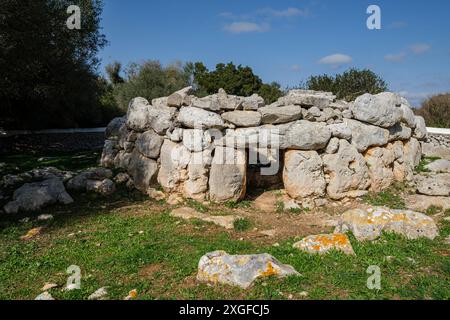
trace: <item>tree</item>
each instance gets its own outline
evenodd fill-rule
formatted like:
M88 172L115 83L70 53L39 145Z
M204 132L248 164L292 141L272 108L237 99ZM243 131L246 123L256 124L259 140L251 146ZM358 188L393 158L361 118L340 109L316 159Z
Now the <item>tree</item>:
M370 70L366 69L361 70L351 69L341 74L334 76L326 75L312 76L306 81L305 88L311 90L332 92L340 99L348 101L353 101L359 96L366 93L377 94L388 90L388 87L385 81L379 76Z
M106 45L105 37L100 32L100 16L102 9L101 0L2 0L0 14L0 68L2 75L0 79L0 126L12 128L26 128L30 129L50 127L93 126L106 123L109 119L104 119L102 113L101 96L104 91L97 75L98 60L97 52ZM78 5L81 9L81 30L71 30L65 25L68 18L67 9L71 5Z
M430 98L423 102L421 108L416 111L416 114L422 116L425 120L428 126L442 128L450 128L450 93L442 94L436 95Z
M202 96L217 93L220 88L222 88L229 94L241 96L249 96L255 93L260 94L266 101L266 103L271 103L277 100L282 95L282 91L280 89L280 85L276 83L264 84L260 78L254 74L251 68L240 65L236 66L232 63L225 64L221 63L216 65L216 69L213 71L209 71L200 61L194 64L194 83L198 95Z
M112 62L114 63L108 64L105 68L105 70L111 83L114 85L121 84L119 83L124 83L124 79L121 77L120 73L122 69L122 64L117 61Z
M150 101L155 98L167 96L178 90L188 86L192 83L192 64L183 64L179 62L163 67L159 61L147 61L141 64L131 63L125 71L126 76L125 81L114 86L114 96L119 106L122 110L126 110L130 100L136 97L143 97Z

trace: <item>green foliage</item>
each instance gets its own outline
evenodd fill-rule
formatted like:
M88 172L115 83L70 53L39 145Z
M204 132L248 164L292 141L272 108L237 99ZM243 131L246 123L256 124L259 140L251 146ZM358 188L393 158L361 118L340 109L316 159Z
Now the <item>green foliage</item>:
M125 71L126 76L123 83L117 83L114 87L114 96L119 106L122 110L126 111L130 100L136 97L143 97L150 101L155 98L167 96L178 90L190 85L192 75L190 70L191 64L182 65L180 62L163 67L159 61L146 61L141 64L131 63ZM112 72L114 77L114 72Z
M99 0L4 0L1 5L0 34L0 69L2 73L0 80L0 125L6 128L23 129L51 128L104 125L111 119L104 119L108 111L104 112L101 98L104 92L103 84L99 80L96 72L98 64L97 53L107 43L100 31L100 18L103 3ZM67 29L66 22L69 16L66 11L69 5L79 5L82 13L82 26L80 30Z
M239 218L241 219L237 219L234 223L234 230L238 232L243 232L248 231L251 227L251 223L248 219L244 218Z
M120 74L122 69L122 65L119 61L115 61L112 63L107 65L105 69L108 75L108 78L113 85L116 85L124 82L124 80Z
M397 194L392 190L391 189L377 193L370 193L364 196L363 199L364 202L374 206L384 206L393 209L405 209L406 205L403 199Z
M281 214L285 212L285 206L283 201L279 200L278 200L275 205L276 209L276 213Z
M229 94L241 96L250 96L256 93L263 97L266 103L271 103L277 100L283 93L280 88L280 85L274 82L270 84L264 84L260 78L254 74L252 69L247 66L245 67L241 65L236 66L232 63L225 64L221 63L216 65L216 69L214 71L210 71L200 62L196 62L193 71L195 85L197 90L197 95L201 96L210 95L218 92L221 87Z
M450 128L450 93L433 96L428 99L422 104L421 108L416 111L416 114L422 116L425 120L428 126L442 128Z
M425 213L430 216L435 215L443 211L443 208L441 207L435 206L433 205L431 206L427 209Z
M370 70L366 69L361 70L355 69L351 69L341 74L338 74L334 76L326 75L312 76L306 81L305 88L311 90L332 92L340 99L348 101L353 101L359 96L366 93L377 94L388 90L388 87L385 81L379 76Z

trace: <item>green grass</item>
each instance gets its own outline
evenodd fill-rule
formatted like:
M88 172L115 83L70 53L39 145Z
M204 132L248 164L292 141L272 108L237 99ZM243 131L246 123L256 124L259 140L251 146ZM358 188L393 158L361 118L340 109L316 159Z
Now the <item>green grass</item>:
M37 168L48 167L55 167L61 170L66 170L73 171L85 169L90 167L97 166L101 155L101 151L95 152L90 151L86 152L49 154L45 156L36 154L23 154L0 156L0 163L4 163L4 166L0 168L0 176L7 174L14 174L19 173Z
M240 201L229 201L223 204L228 208L231 209L237 209L242 208L246 209L251 207L252 206L252 202L248 200L244 200Z
M194 209L199 212L203 213L207 213L209 210L209 208L205 205L195 200L191 199L186 199L186 204L190 207Z
M438 207L433 205L431 206L427 209L425 213L428 215L435 215L443 211L443 208L442 207Z
M245 218L243 218L236 220L234 223L234 230L236 230L238 232L243 232L248 231L251 227L252 226L251 221Z
M138 289L138 299L286 299L291 294L294 299L301 298L298 293L305 291L309 293L307 299L449 299L450 262L448 258L449 248L443 241L450 233L450 224L444 221L440 226L440 237L432 241L425 239L411 241L399 236L387 234L377 241L361 244L351 237L356 256L347 256L336 252L323 256L310 255L292 248L295 239L280 240L278 248L258 241L239 241L245 231L226 231L216 226L183 221L170 217L168 208L155 202L143 201L144 197L136 193L120 192L109 199L90 196L76 196L75 204L65 207L55 207L41 212L55 214L55 219L47 224L43 234L30 241L19 240L30 228L43 225L35 220L25 223L10 221L0 221L0 299L32 299L40 293L40 288L47 282L54 282L62 286L66 283L68 266L77 265L82 269L81 291L64 292L59 288L49 291L56 299L85 299L98 288L107 286L110 299L123 299L131 289ZM212 287L195 282L195 277L199 259L206 253L217 250L225 250L231 254L270 253L282 262L291 264L302 276L283 279L272 278L259 280L248 291L226 286ZM382 272L382 289L378 291L369 290L366 286L367 276L366 269L372 265L378 265ZM247 226L249 222L239 221L237 229ZM386 256L394 257L387 262Z
M384 206L388 207L392 209L406 209L406 205L402 197L395 193L392 188L378 193L370 193L366 195L362 198L365 203L375 206Z

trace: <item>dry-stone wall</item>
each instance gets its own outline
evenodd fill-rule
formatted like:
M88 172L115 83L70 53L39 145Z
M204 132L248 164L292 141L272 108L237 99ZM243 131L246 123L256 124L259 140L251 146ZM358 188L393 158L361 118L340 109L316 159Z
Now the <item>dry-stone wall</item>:
M298 90L293 90L271 105L265 105L264 99L257 95L242 97L228 95L223 89L213 95L201 98L190 95L191 88L186 88L166 97L154 99L151 103L141 97L131 100L126 117L114 119L108 126L107 137L101 162L104 167L120 168L128 172L136 188L144 192L161 187L167 192L198 200L210 200L219 202L238 201L244 197L248 188L255 188L259 182L277 183L281 182L289 195L297 200L325 197L336 199L361 196L370 190L379 191L386 188L396 181L412 180L414 169L419 163L422 153L420 141L427 139L425 123L421 117L414 116L408 101L396 94L387 92L376 95L364 94L351 103L337 100L332 93ZM256 171L259 179L254 177Z

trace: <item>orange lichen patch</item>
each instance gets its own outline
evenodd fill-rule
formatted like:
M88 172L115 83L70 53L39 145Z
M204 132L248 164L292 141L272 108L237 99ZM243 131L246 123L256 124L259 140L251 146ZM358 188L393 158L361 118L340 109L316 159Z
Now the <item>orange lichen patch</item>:
M280 273L275 269L274 269L272 264L269 260L269 262L267 262L267 266L266 270L261 272L261 276L266 277L277 275Z
M328 235L319 235L314 239L312 240L318 242L325 246L329 247L330 246L345 246L349 244L349 241L347 236L343 234L334 234L330 236Z
M298 243L294 244L294 248L297 248L306 251L310 253L325 253L333 249L337 250L342 251L348 254L354 254L351 244L348 238L345 234L329 234L325 235L316 235L305 238Z
M38 228L34 228L28 231L26 235L23 236L19 239L24 240L29 240L33 238L41 233L43 229L43 227L36 227Z

